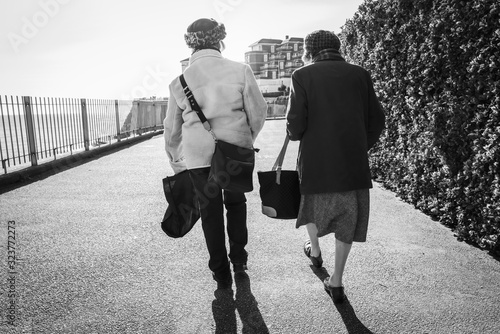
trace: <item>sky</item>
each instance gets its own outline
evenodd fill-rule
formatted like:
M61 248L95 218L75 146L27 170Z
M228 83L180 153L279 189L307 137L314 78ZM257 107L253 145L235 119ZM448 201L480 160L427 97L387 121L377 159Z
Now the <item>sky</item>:
M338 34L346 20L352 18L363 0L127 0L0 0L0 95L110 99L130 99L147 96L168 96L168 84L181 73L181 60L189 57L191 52L185 43L183 36L189 24L202 17L212 18L225 24L227 35L225 39L226 48L222 53L224 57L243 62L245 52L250 50L249 45L263 38L284 39L286 35L303 38L309 33L317 29L331 30Z

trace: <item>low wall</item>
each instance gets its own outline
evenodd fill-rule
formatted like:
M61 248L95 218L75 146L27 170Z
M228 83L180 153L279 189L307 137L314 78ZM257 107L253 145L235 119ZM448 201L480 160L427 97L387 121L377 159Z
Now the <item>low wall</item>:
M282 105L274 104L268 104L267 115L268 118L284 117L286 113L286 106Z
M168 104L168 100L137 100L132 103L130 111L126 119L121 128L121 133L128 134L139 129L145 129L157 126L158 124L158 120L163 121L166 115Z

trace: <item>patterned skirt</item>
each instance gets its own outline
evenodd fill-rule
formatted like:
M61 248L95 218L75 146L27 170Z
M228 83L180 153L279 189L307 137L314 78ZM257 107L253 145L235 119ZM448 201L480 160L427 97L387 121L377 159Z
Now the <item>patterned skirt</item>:
M369 215L369 189L350 191L302 195L299 212L296 224L296 228L313 222L317 227L318 231L318 238L331 233L335 233L335 238L343 242L351 244L353 242L365 242L367 234Z

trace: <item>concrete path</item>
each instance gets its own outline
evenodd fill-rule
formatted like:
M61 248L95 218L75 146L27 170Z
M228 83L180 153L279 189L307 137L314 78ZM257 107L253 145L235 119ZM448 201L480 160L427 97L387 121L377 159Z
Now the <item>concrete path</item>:
M481 250L457 241L450 230L431 220L378 185L371 192L371 217L368 242L353 245L345 276L347 303L336 307L323 289L321 280L333 271L334 235L321 239L324 262L323 270L314 270L301 250L306 234L305 229L295 229L293 220L273 220L261 214L257 180L255 192L248 194L249 258L248 279L237 279L230 292L218 291L207 267L208 258L200 223L183 239L172 239L163 234L159 223L166 207L160 179L171 173L163 147L162 136L157 137L0 195L0 240L1 250L0 289L1 333L284 333L500 333L500 263ZM267 121L256 146L260 148L256 170L270 170L284 138L285 121ZM298 145L292 142L284 168L293 168ZM15 327L8 325L9 315L15 317ZM9 262L9 256L15 256L16 263Z

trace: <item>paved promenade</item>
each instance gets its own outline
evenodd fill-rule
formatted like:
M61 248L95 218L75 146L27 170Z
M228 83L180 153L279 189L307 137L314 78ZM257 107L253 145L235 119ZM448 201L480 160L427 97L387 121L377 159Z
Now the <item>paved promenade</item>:
M201 333L274 333L278 334L341 333L500 333L500 263L481 250L457 241L450 230L429 218L378 185L371 191L371 217L367 243L353 245L345 275L347 302L336 307L323 289L322 279L333 272L334 236L321 238L324 268L317 271L303 254L302 246L306 236L305 229L295 229L293 220L273 220L261 214L257 180L256 190L248 195L249 259L248 277L236 280L231 291L218 291L207 267L208 257L200 223L183 239L172 239L163 234L159 224L167 205L162 192L161 178L171 173L163 147L163 137L158 136L10 191L0 195L0 295L1 333L161 333L178 334ZM261 149L257 156L256 170L269 170L284 140L285 124L283 120L268 121L256 145ZM298 145L292 142L286 160L285 168L294 168ZM15 240L9 238L16 251L8 253L8 238L15 229ZM13 268L6 267L9 255L15 255L16 261ZM7 325L8 315L14 315L16 327Z

